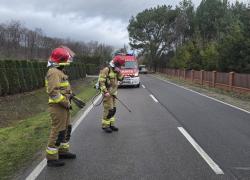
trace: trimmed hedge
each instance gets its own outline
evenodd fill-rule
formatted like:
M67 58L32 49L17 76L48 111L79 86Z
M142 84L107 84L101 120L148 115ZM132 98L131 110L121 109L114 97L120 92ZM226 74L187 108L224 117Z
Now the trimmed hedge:
M26 91L30 91L32 90L34 85L33 86L33 82L32 78L33 79L31 74L30 73L30 69L31 67L28 61L23 61L22 65L23 64L24 73L24 77L26 81L26 87L27 87Z
M9 83L9 89L8 94L15 94L21 92L21 85L19 79L20 79L19 76L17 68L17 61L7 60L5 61L4 62L6 70L6 76Z
M39 63L38 61L35 61L31 64L33 64L33 68L32 68L35 74L36 88L42 87L43 81L44 81L44 77L41 72L40 70Z
M28 89L27 86L26 80L24 74L25 73L24 68L24 62L26 61L17 61L16 64L17 69L19 77L20 87L21 87L20 91L23 92L24 92Z
M9 90L9 83L7 77L5 65L3 61L0 61L0 95L2 96L8 94Z
M97 65L95 64L86 64L86 74L91 75L95 75L99 74L99 69Z
M31 61L21 60L23 61L8 60L4 60L6 61L0 61L0 96L8 95L13 94L25 92L44 87L44 80L48 69L47 66L47 62ZM70 78L70 80L81 79L79 78L84 78L86 77L86 73L85 66L83 63L71 63L73 64L66 68L68 74Z

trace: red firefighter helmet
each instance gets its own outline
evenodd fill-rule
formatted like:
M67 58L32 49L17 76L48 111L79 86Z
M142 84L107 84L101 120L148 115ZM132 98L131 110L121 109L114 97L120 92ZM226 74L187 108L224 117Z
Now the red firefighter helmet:
M71 53L72 51L68 48L63 47L65 46L61 46L53 50L49 59L48 66L62 66L69 65L71 61L72 63L73 54Z
M114 65L118 67L124 66L125 62L125 57L120 55L116 55L113 59L114 60L112 60Z

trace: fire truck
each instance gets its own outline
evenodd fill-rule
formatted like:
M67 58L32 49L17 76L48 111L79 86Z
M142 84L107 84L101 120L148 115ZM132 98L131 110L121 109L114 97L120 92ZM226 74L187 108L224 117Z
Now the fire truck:
M138 63L136 58L135 55L131 54L126 54L125 57L125 65L121 68L121 72L124 76L124 80L119 83L119 86L129 86L140 87L140 81L139 72Z

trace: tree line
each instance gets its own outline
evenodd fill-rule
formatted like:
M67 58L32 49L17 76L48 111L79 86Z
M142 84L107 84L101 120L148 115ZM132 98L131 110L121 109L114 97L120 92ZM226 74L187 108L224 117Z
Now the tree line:
M200 4L195 8L191 0L184 0L174 8L166 5L154 7L155 8L146 9L130 19L128 27L130 42L130 46L135 49L139 50L140 54L148 65L155 68L161 67L193 69L198 70L216 70L226 72L233 71L241 73L250 73L250 9L249 5L239 2L231 3L226 0L202 0Z
M36 28L35 30L31 30L25 27L19 21L13 20L12 21L0 24L0 59L3 60L9 59L22 60L34 60L47 61L50 54L53 49L63 44L71 48L76 54L75 61L81 62L95 64L98 66L103 65L106 61L111 59L111 54L113 50L113 46L106 45L95 41L87 42L79 41L75 41L68 39L53 38L46 36L41 28Z

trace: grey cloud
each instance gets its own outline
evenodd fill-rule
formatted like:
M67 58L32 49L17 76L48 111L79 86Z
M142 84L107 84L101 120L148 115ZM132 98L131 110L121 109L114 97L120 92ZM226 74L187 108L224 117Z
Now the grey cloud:
M72 1L60 0L55 1L47 0L40 1L28 0L1 0L0 15L2 22L12 19L20 21L30 28L42 28L46 35L54 37L69 38L75 40L89 41L92 40L101 42L116 46L123 46L124 43L128 43L127 25L130 17L147 8L165 3L169 3L173 1L163 0L90 0L76 0Z
M0 23L8 21L12 19L21 21L26 26L33 29L37 27L42 29L45 33L47 35L52 37L67 38L80 41L88 41L92 40L104 43L118 47L122 47L124 43L128 43L128 39L127 26L130 18L145 9L159 5L165 4L174 6L178 4L180 0L176 1L170 0L70 0L39 0L1 0L0 11ZM201 0L191 0L197 5L199 4Z
M13 1L6 0L2 0L1 6L10 7L18 11L24 11L27 9L31 9L37 12L41 11L44 12L50 12L55 15L73 13L84 18L87 17L101 16L105 18L115 19L119 19L128 20L132 15L136 15L136 13L143 10L143 9L158 5L166 4L170 4L175 5L174 1L168 0L74 0L70 1L66 0L55 1L47 0L40 1L28 0L11 0Z

